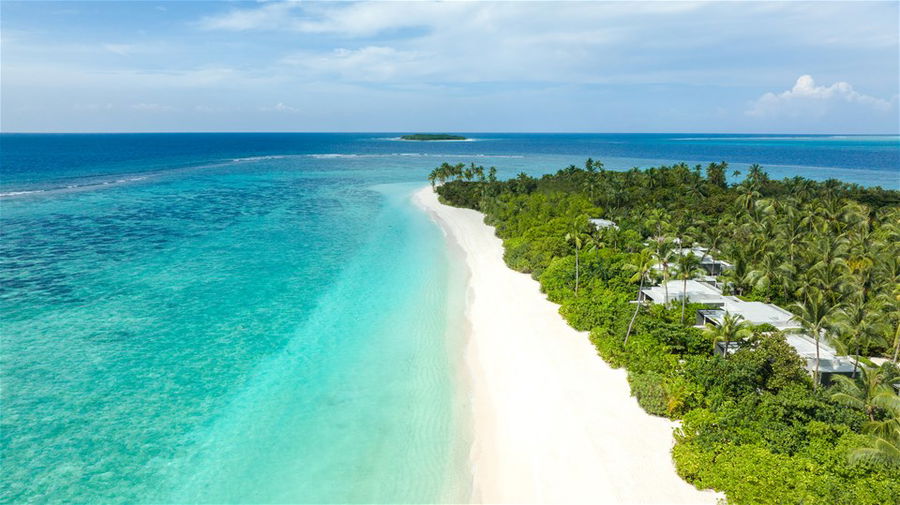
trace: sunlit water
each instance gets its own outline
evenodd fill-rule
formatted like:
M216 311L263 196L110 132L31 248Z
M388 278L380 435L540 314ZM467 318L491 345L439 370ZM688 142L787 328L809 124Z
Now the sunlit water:
M112 503L459 502L469 496L467 393L462 378L464 267L446 248L440 229L408 199L432 167L445 160L497 165L502 176L553 171L593 155L614 169L662 163L728 160L737 168L760 161L774 177L801 175L819 179L831 177L897 189L900 154L896 137L804 138L673 136L482 135L474 142L418 143L391 141L391 135L2 135L0 276L2 409L0 498L5 502Z

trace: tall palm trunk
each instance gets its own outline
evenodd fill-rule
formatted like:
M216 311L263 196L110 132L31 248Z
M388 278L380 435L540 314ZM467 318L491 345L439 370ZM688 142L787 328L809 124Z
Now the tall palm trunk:
M579 282L579 249L576 245L576 262L575 285L575 295L577 296L578 292Z
M814 389L818 389L820 371L819 367L820 363L820 347L819 343L820 335L817 333L815 337L816 349L816 364L814 376Z
M684 276L683 281L682 301L681 314L681 324L684 325L686 297L687 299L686 292L686 284L687 278L685 277Z
M624 341L626 345L633 327L636 317L641 306L641 293L643 288L644 278L642 275L637 296L636 304L636 308L630 321L626 334Z
M896 365L898 362L898 355L900 355L900 327L895 332L895 345L892 362Z
M668 265L664 261L663 265L664 271L663 270L664 278L664 293L665 291L664 300L664 304L667 309L669 303L668 282Z

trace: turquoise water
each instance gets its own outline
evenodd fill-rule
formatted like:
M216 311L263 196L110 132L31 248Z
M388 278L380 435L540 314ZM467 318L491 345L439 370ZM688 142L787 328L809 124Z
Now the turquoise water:
M0 135L0 307L2 311L0 433L2 502L100 503L459 502L469 496L467 392L462 379L464 268L445 246L441 231L408 200L430 169L444 160L496 165L502 175L551 172L592 155L614 169L663 163L727 160L738 168L758 160L776 177L802 175L819 179L834 177L866 185L900 186L900 148L895 137L825 137L562 135L483 135L471 143L398 143L385 134L176 134L168 135Z
M342 171L303 171L303 164L265 160L163 177L152 183L65 194L40 200L4 202L3 447L3 501L123 503L182 503L387 502L458 501L467 497L465 428L455 386L460 333L448 324L448 313L461 313L462 289L438 230L423 213L409 204L409 195L419 184L364 185L366 181L346 183Z

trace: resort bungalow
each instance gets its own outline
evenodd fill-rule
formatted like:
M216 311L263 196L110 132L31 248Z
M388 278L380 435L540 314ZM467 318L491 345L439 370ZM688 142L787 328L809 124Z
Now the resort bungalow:
M798 331L801 327L791 313L777 306L760 302L748 302L732 297L725 296L725 302L721 308L697 311L698 324L721 325L727 312L739 316L752 325L771 324L776 330L785 331L786 341L805 362L805 368L812 374L816 368L816 343L814 338ZM831 383L831 376L836 374L851 375L854 369L854 360L846 356L839 356L834 348L820 340L819 345L819 371L821 383ZM739 346L739 342L717 342L715 351L722 356L735 352Z
M723 322L726 313L741 316L743 320L747 321L754 325L769 324L782 331L800 328L792 313L775 305L758 302L748 302L732 296L721 296L722 304L716 308L698 311L697 318L697 324L703 326L708 323L718 326Z
M786 340L805 362L805 368L812 374L816 369L816 348L815 339L808 335L797 332L801 327L790 312L775 305L758 302L744 301L736 297L723 295L718 289L706 283L689 280L685 290L681 281L671 281L667 284L669 300L680 302L686 295L689 302L703 304L708 308L697 311L697 326L709 324L716 326L722 325L726 314L740 315L744 321L754 325L768 324L778 330L786 332ZM847 356L839 356L836 350L820 340L819 347L819 364L820 380L824 383L830 382L830 377L835 374L848 375L852 374L855 362ZM655 303L664 303L666 289L662 286L656 286L642 290L640 301ZM731 354L739 348L739 342L717 342L716 353L720 355Z
M831 377L835 375L842 375L849 376L853 373L855 360L847 356L839 356L834 348L824 342L819 341L819 365L820 381L824 384L831 384ZM805 367L810 373L814 372L816 364L816 346L815 339L806 334L798 333L788 333L786 337L787 343L793 347L797 353L806 363Z
M733 265L723 260L717 260L708 254L708 249L701 247L695 247L691 248L683 248L675 249L673 252L678 255L685 255L692 254L699 258L700 258L700 266L706 271L708 275L713 276L721 275L726 270L733 268Z
M591 218L593 219L589 219L590 223L597 229L599 230L612 227L618 229L618 227L615 222L609 220L596 218Z
M709 284L693 280L689 280L685 283L680 280L673 280L663 285L646 288L641 291L639 301L644 302L657 303L664 303L667 295L669 302L679 301L686 296L689 301L693 303L699 303L707 305L711 307L720 307L724 302L721 291Z

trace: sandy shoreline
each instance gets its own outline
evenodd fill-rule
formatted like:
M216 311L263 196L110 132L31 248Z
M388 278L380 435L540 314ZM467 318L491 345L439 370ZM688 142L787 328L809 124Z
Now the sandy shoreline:
M558 313L558 306L546 300L533 278L510 270L502 261L502 244L478 212L441 205L429 186L413 195L414 202L428 211L462 250L470 273L466 313L470 331L465 360L470 372L473 401L473 445L471 453L474 503L716 503L717 493L698 491L677 476L669 452L673 443L671 421L645 414L631 397L624 370L613 370L598 357L586 334L569 327Z

